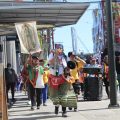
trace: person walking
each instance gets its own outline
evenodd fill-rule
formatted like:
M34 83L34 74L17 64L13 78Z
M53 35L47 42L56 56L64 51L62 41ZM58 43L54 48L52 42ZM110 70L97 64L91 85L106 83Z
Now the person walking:
M70 94L68 95L69 87L69 85L67 81L69 81L70 78L66 78L65 75L65 68L67 67L67 63L63 55L63 48L62 50L61 46L58 46L54 51L52 50L49 56L49 61L50 73L48 82L49 86L49 92L50 98L55 106L55 114L58 115L59 111L59 106L63 107L62 108L62 117L67 117L67 114L66 107L75 107L77 106L77 102L75 94ZM70 96L72 97L70 98L67 97ZM69 101L68 103L68 98L69 100Z
M70 69L70 73L71 75L74 79L75 80L72 85L73 85L73 88L77 98L78 98L78 96L80 92L80 84L79 75L79 71L82 69L86 62L75 55L74 52L69 52L68 55L69 61L71 61L75 63L75 68L74 69ZM74 111L77 111L77 108L74 108Z
M12 68L10 63L8 63L7 66L7 68L5 68L5 74L6 88L7 97L7 101L9 104L9 100L8 93L11 88L12 102L15 102L15 90L16 84L18 80L17 78L17 74L16 74L14 69Z
M44 60L40 60L40 64L42 65L44 69L43 78L44 84L44 88L42 88L42 95L41 93L42 96L41 97L43 105L43 106L47 106L46 102L48 97L48 83L49 73L49 69L47 65L46 65Z
M23 86L25 90L25 94L27 91L28 101L28 103L27 101L28 105L31 105L30 94L29 84L29 80L27 68L27 64L31 64L28 62L30 62L29 57L23 67L22 72L21 70L21 74L23 78Z
M82 68L79 72L79 76L80 84L80 91L83 96L84 94L84 74Z
M31 103L31 110L34 110L36 105L36 101L37 103L37 109L40 109L40 106L42 102L41 99L42 88L44 88L43 77L43 73L44 73L42 65L41 67L39 63L39 58L35 56L30 56L30 63L29 61L26 65L26 68L28 72L28 76L27 76L29 81L28 85L29 84L30 95Z
M108 76L109 72L108 60L108 56L107 54L104 58L103 71L103 80L105 87L106 93L109 99L110 95L110 91L109 80L109 74Z

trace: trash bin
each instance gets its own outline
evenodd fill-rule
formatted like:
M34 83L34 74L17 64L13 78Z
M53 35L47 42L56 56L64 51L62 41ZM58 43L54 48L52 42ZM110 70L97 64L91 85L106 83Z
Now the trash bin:
M83 70L84 73L86 73L86 76L84 78L84 100L95 101L101 100L102 98L102 91L103 83L99 76L100 76L101 72L101 68L100 67L96 67L92 68L93 67L89 68L91 67L84 67Z

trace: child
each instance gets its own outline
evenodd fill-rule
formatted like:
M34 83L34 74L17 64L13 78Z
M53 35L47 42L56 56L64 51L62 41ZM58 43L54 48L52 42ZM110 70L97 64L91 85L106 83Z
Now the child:
M75 83L74 80L74 79L70 74L70 69L69 68L65 68L64 71L64 76L67 81L70 85L71 88L72 84L74 84L76 88L75 87L74 92L75 94L79 94L80 90L80 82L78 82L79 80L77 82L77 79ZM72 101L75 103L76 103L76 107L74 107L74 111L76 112L77 110L77 99L76 98L78 97L75 97L76 100ZM68 107L70 111L71 109L72 111L72 107ZM76 86L77 86L78 87L76 87ZM74 96L75 96L75 95L74 94Z

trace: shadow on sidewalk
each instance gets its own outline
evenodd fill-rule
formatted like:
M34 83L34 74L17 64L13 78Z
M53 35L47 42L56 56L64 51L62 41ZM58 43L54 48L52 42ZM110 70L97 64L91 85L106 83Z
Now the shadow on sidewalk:
M108 108L99 108L93 109L95 108L91 109L93 108L89 109L87 108L85 109L78 109L77 112L81 111L79 112L84 111L95 111L104 110L108 110ZM74 112L74 109L70 110L66 111L68 112Z
M35 117L32 116L36 114L34 113L35 114L26 115L25 114L24 119L23 116L18 117L20 118L12 118L8 120L39 120L43 119L43 120L52 118L56 118L57 120L58 117L62 117L60 116L52 115L48 115L47 111L46 113L45 112L44 113L42 113L41 114L43 114L44 114L45 113L46 114L47 115L42 116L44 115L40 116L35 116ZM38 113L38 115L40 115L40 114L40 113Z
M23 110L9 110L9 113L13 113L16 112L14 113L21 112L25 112L26 110L27 109ZM27 110L30 111L30 109Z
M95 111L98 110L96 111L103 110L108 110L108 108L99 108L95 109L87 109L77 110L80 111Z
M17 114L15 115L14 113L14 116L21 116L19 117L24 116L29 116L29 117L37 115L37 116L42 115L47 115L49 116L55 113L49 112L44 112L38 111L40 112L36 111L29 111L29 113L22 113L22 116L21 114ZM32 113L31 114L31 112L32 112ZM11 114L11 116L12 116L12 115Z

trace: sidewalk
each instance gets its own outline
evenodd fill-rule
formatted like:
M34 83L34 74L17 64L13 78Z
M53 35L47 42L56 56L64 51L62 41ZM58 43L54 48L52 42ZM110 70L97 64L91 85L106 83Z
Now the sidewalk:
M30 110L30 105L27 104L26 96L22 93L17 93L16 96L17 100L15 104L13 105L11 109L7 110L10 112L8 112L9 120L65 120L63 119L70 120L120 120L120 108L116 109L108 109L108 106L110 102L109 98L108 100L104 94L103 99L102 101L82 101L82 98L80 98L80 102L78 102L78 112L70 111L68 109L68 117L66 118L61 117L61 110L60 108L60 112L57 117L54 113L54 106L53 106L51 101L49 99L47 105L49 106L40 106L42 107L38 110L36 109L33 111ZM118 99L119 105L120 103L120 93Z

